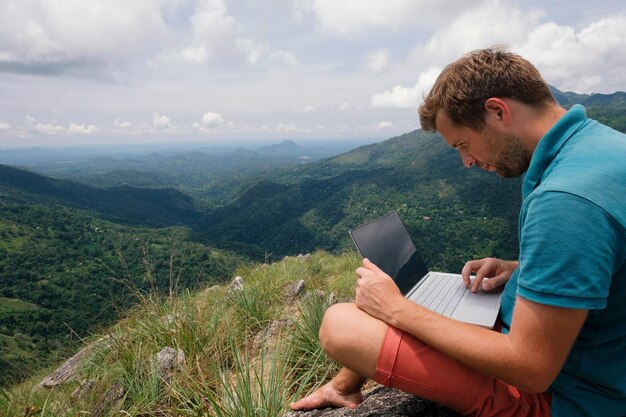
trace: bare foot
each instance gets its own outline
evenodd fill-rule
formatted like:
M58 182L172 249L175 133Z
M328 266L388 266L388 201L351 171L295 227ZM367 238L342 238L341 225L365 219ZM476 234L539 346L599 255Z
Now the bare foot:
M344 407L354 409L363 401L363 398L360 389L355 392L342 392L335 387L332 380L331 381L319 388L310 395L290 404L291 410L308 410L333 406L336 407Z

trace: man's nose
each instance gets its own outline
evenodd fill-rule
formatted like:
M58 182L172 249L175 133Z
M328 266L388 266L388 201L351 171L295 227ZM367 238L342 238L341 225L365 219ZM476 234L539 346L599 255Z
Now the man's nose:
M473 156L468 153L464 152L460 152L460 155L462 159L463 163L466 168L470 168L474 165L476 164L476 160Z

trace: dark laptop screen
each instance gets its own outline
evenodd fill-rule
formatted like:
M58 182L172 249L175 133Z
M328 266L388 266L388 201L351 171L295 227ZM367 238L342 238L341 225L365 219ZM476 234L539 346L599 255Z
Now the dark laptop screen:
M407 293L428 271L421 257L418 253L407 231L397 213L393 212L354 229L349 232L363 258L367 258L392 277L403 294Z

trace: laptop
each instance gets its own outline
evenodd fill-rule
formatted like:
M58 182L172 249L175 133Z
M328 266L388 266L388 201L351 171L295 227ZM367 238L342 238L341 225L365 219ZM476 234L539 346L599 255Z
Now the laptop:
M499 313L501 292L486 292L481 289L475 294L463 285L462 275L429 271L414 245L404 225L396 211L388 214L354 229L349 232L361 255L368 259L393 278L403 295L414 302L447 317L488 328L493 328Z

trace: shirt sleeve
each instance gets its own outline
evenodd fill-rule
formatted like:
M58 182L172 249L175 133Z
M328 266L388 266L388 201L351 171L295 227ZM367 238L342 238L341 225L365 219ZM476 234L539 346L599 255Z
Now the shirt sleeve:
M529 196L525 209L524 221L520 230L520 254L519 273L517 294L529 300L539 303L570 308L595 309L605 308L613 273L619 268L623 254L623 246L620 242L621 226L601 208L584 198L564 192L548 191Z

